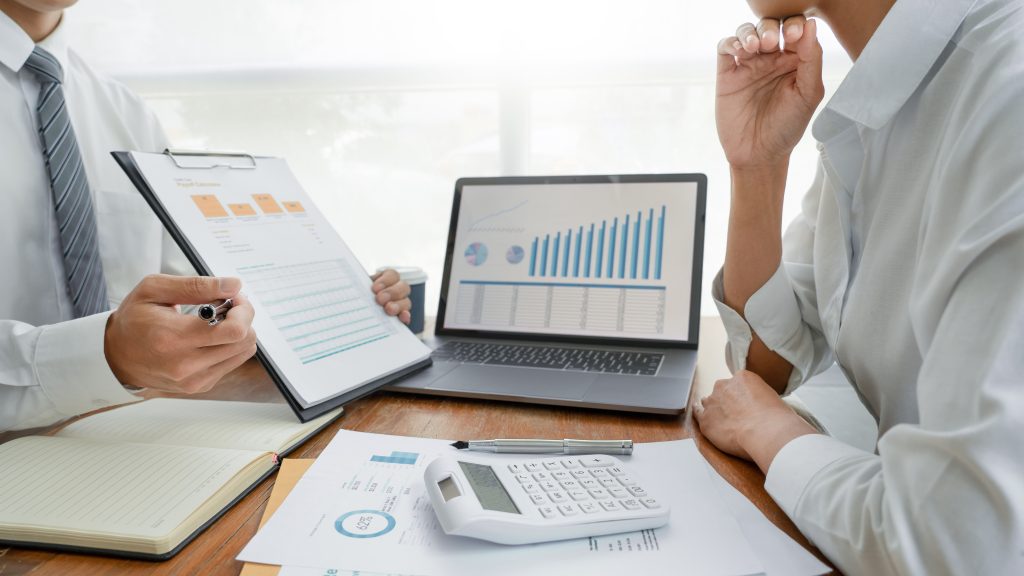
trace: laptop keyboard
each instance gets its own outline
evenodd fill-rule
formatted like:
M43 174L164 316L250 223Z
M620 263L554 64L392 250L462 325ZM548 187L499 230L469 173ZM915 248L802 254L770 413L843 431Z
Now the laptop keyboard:
M432 353L434 360L457 362L468 364L499 365L619 374L655 376L665 354L538 346L496 344L454 341L445 344Z

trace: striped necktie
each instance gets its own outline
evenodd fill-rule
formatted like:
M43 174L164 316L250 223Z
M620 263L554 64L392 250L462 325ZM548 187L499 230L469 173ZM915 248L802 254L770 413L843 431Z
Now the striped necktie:
M36 75L41 85L37 109L42 146L51 185L62 247L65 272L75 317L82 317L105 311L109 308L105 280L100 259L96 221L88 182L75 134L71 124L62 86L63 72L61 65L53 55L37 45L24 66Z

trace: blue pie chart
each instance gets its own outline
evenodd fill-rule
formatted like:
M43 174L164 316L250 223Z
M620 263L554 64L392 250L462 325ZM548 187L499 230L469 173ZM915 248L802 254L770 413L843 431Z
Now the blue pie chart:
M473 266L481 266L486 262L488 255L488 250L485 244L478 242L474 242L468 246L464 254L467 262Z
M525 255L525 251L522 246L514 245L508 249L506 253L506 257L507 261L511 264L518 264L523 261Z

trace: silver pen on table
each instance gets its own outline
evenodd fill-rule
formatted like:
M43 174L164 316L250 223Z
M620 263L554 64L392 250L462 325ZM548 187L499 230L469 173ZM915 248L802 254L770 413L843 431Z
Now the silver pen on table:
M201 319L208 322L212 326L217 324L225 319L228 311L232 308L233 304L232 298L214 303L204 304L197 307L196 312L197 316Z
M585 440L571 439L557 440L535 439L496 439L476 441L458 441L451 444L455 449L497 453L540 454L588 454L631 455L633 450L633 440Z

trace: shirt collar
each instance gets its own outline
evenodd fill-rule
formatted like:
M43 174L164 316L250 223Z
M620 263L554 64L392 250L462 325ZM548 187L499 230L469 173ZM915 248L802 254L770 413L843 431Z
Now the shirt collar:
M0 11L0 63L16 73L20 71L35 47L35 44L25 31L6 14ZM66 72L68 54L66 26L67 12L62 15L61 21L53 32L38 44L55 56Z
M813 133L817 140L825 141L845 129L842 117L876 130L888 123L916 90L953 37L977 0L898 0L891 8L842 83L814 124Z

